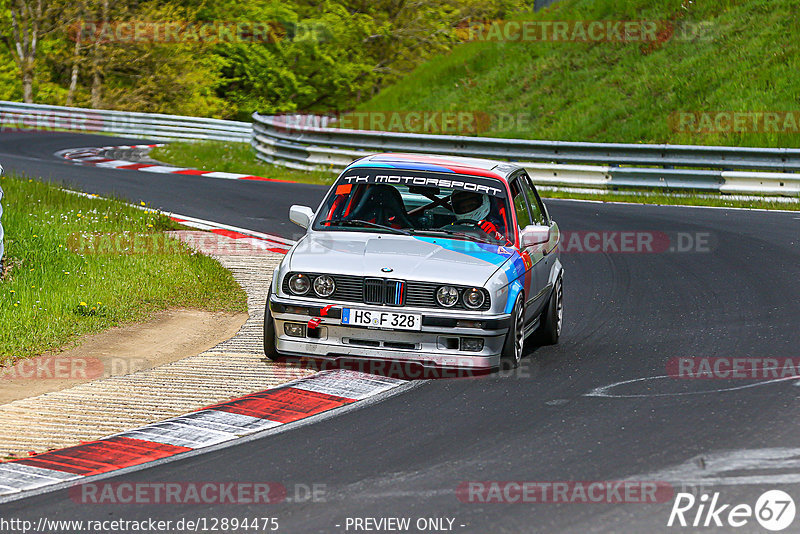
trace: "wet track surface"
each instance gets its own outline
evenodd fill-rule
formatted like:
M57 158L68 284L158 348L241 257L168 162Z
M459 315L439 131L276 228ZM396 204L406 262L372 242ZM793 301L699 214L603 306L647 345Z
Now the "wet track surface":
M796 463L800 455L800 390L792 379L780 381L666 378L669 360L680 357L800 358L800 214L749 211L548 201L550 212L565 232L610 232L653 232L690 251L636 252L577 252L579 244L561 255L565 268L565 325L559 346L531 348L516 373L472 379L434 380L383 401L276 435L115 477L114 482L269 481L285 484L292 499L295 485L324 485L324 498L266 505L104 505L75 503L65 489L0 506L2 517L66 519L278 517L281 532L345 532L347 517L396 517L453 519L453 532L670 531L666 526L673 500L656 504L502 503L462 502L456 488L468 481L598 481L667 479L664 470L691 461L684 476L726 502L754 504L760 492L779 487L800 500ZM6 169L63 182L91 193L117 196L175 212L289 237L298 237L285 215L291 203L317 205L325 187L265 182L249 182L82 167L60 161L51 153L66 148L142 141L63 134L4 133L0 135L0 160ZM728 452L733 457L754 457L728 473L696 457ZM786 460L762 461L757 449L787 448ZM763 531L753 519L738 532Z

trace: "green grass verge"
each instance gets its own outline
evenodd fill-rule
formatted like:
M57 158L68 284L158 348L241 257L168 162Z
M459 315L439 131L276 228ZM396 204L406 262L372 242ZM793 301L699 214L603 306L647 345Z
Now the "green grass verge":
M294 170L265 163L255 157L254 151L249 144L243 143L207 141L209 142L175 142L155 149L150 153L151 157L159 161L182 167L188 167L202 170L240 173L272 179L283 180L305 183L329 185L336 179L336 173L318 171L310 172Z
M496 119L482 135L552 140L636 143L640 142L771 147L799 147L800 137L797 127L777 132L681 132L673 130L671 118L676 112L797 112L800 77L797 0L564 0L543 11L518 16L525 20L579 21L606 20L662 21L691 30L662 42L469 42L427 62L359 107L358 111L469 111L486 113Z
M85 334L98 332L119 324L147 319L154 312L174 307L236 312L246 311L246 295L227 270L214 260L179 244L144 254L127 254L109 250L96 253L76 247L74 239L78 234L132 232L142 236L141 246L146 247L166 242L164 231L181 228L178 224L153 211L138 209L119 201L70 194L52 185L16 176L4 176L0 182L4 191L2 223L5 229L5 272L0 284L0 360L6 361L35 356L66 345Z

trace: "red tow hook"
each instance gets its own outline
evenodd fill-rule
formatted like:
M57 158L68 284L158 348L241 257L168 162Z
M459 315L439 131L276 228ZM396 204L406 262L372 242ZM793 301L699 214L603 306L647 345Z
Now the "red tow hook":
M318 327L322 322L322 317L316 317L310 319L307 324L307 333L306 335L310 338L320 338L321 334L321 329L318 329Z
M335 305L328 305L323 308L321 308L319 313L320 317L316 317L309 320L308 325L307 324L308 329L313 330L317 328L322 322L322 317L327 316L329 312Z
M308 337L317 338L320 336L320 332L318 329L319 325L323 322L322 316L323 317L327 316L329 312L335 305L328 305L323 308L321 308L319 313L320 317L315 317L310 319L307 324L307 333Z

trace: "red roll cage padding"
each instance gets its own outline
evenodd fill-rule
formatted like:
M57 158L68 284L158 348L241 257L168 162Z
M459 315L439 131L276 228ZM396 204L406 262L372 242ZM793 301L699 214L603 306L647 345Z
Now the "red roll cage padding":
M344 212L343 216L348 216L354 204L358 201L365 191L365 187L361 185L358 185L355 192L350 196L350 200Z
M346 198L344 195L337 195L333 202L329 211L325 219L326 220L334 219L334 215L341 205Z
M504 235L508 236L508 225L505 207L503 203L500 203L500 206L498 212L503 223L504 233Z

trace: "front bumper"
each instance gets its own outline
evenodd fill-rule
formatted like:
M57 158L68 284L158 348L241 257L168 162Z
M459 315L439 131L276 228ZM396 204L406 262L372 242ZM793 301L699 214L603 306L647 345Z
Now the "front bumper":
M421 314L423 318L421 331L379 329L341 324L341 310L346 306L365 310L386 311L387 307L355 304L315 305L309 302L274 296L270 298L270 309L275 325L276 349L282 355L335 361L340 359L358 360L409 361L426 367L453 368L491 369L498 367L511 315L488 315L466 312L459 310L449 313L438 310L419 308L392 308L391 311ZM285 323L307 324L315 318L320 322L314 329L307 328L303 337L293 337L286 334L284 327ZM483 339L483 348L478 351L463 350L466 340ZM465 321L473 322L468 326L464 326Z

